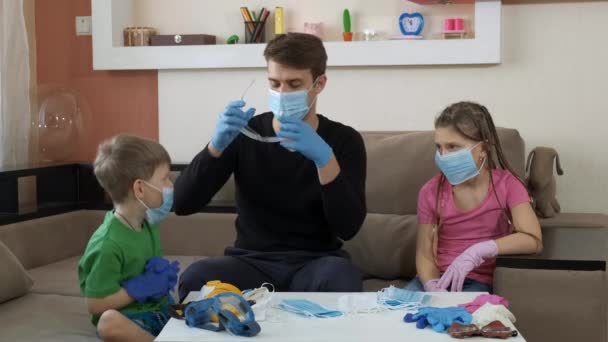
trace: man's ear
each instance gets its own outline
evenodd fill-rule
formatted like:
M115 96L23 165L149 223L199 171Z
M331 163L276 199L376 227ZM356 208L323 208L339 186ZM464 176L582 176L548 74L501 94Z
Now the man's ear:
M319 76L315 85L314 89L315 89L317 93L321 93L324 89L327 83L327 77L324 73L323 75Z

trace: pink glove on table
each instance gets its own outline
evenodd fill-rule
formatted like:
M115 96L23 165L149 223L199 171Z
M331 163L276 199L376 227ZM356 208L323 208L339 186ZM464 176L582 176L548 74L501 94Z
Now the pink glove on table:
M485 260L495 258L498 253L498 248L494 240L488 240L490 241L481 242L473 245L464 251L462 254L455 258L453 262L439 280L439 286L446 289L451 286L451 292L462 292L463 284L467 275L476 268L483 264Z
M439 286L439 279L433 279L428 281L424 284L424 288L425 292L447 292L447 290L446 289Z
M495 305L502 305L509 308L509 304L508 300L502 297L495 295L484 294L478 296L471 302L463 304L457 305L465 308L469 313L473 313L482 306L487 303Z

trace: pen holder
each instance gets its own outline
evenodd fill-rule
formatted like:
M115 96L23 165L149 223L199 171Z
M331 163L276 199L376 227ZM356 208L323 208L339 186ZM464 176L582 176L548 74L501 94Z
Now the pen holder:
M265 22L261 21L244 21L245 31L245 43L248 44L265 43Z

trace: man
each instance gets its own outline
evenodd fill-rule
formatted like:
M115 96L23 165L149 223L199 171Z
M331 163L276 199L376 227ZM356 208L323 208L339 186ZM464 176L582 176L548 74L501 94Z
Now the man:
M358 233L366 214L365 192L366 156L363 141L359 133L352 128L330 120L316 112L316 99L326 86L327 78L325 74L327 55L321 40L311 34L291 33L277 37L269 43L264 53L268 66L270 112L253 117L255 109L244 110L244 101L234 101L221 113L211 142L193 160L176 181L174 209L179 216L199 212L234 173L236 187L237 217L236 223L237 235L235 246L226 248L225 256L205 259L192 264L181 276L179 288L180 298L184 299L190 291L199 290L208 280L219 280L233 284L242 289L258 287L264 283L271 283L280 291L356 292L362 289L361 275L341 248L343 240L349 240ZM263 136L282 139L279 143L260 142L239 133L247 125Z

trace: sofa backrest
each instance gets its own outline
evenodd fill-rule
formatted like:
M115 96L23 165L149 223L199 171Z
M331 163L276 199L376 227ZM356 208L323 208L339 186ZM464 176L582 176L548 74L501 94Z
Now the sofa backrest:
M368 159L366 193L368 212L372 213L401 215L410 214L416 214L416 205L418 192L423 184L439 172L434 161L435 150L434 135L433 131L402 131L398 132L362 132ZM524 142L517 130L512 129L498 128L499 138L508 161L519 176L524 177L525 157L525 147ZM232 177L213 199L211 205L222 206L235 206L235 185Z
M0 239L13 253L23 265L27 269L38 267L82 254L91 235L102 222L105 212L101 211L83 211L78 211L0 226Z

